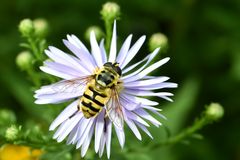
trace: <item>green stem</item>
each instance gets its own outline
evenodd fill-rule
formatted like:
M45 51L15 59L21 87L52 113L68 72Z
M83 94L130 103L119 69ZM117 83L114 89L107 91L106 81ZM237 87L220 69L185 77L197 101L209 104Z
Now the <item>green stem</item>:
M210 122L207 118L208 117L204 116L202 118L195 121L193 125L185 129L181 132L175 136L172 137L166 140L166 141L151 145L149 148L151 150L159 148L163 146L172 145L177 143L192 135L194 133L199 130L203 127Z
M40 87L41 85L40 79L38 78L38 74L37 76L35 72L34 72L32 67L29 67L27 70L28 75L29 75L32 80L32 81L36 87Z
M112 26L113 22L109 20L105 20L105 24L106 34L106 50L108 56L109 54L111 41L112 33Z

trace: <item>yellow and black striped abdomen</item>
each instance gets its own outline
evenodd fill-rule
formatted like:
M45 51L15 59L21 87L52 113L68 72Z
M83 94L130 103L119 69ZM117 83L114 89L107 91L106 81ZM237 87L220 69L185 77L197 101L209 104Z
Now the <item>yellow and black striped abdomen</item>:
M83 113L85 118L89 118L94 116L98 114L102 109L109 99L109 97L106 92L105 90L97 90L95 84L96 83L89 83L86 87L86 89L83 95L80 100L80 108Z

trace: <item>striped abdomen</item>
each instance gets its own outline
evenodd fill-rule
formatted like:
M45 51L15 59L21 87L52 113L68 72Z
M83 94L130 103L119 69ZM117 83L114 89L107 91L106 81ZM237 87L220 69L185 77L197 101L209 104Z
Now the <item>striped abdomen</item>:
M80 108L83 113L85 118L89 118L94 116L98 114L102 109L109 99L109 97L105 91L106 90L99 91L101 90L96 90L96 88L95 83L89 83L86 87L86 89L83 95L80 100Z

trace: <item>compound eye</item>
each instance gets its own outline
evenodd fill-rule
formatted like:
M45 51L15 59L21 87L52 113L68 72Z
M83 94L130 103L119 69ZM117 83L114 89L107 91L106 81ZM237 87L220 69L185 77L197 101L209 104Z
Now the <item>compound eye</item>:
M110 76L112 80L113 79L116 78L112 75Z
M104 71L104 70L100 72L102 73L107 73Z
M120 77L122 73L122 70L119 68L121 67L115 67L115 71L119 74Z

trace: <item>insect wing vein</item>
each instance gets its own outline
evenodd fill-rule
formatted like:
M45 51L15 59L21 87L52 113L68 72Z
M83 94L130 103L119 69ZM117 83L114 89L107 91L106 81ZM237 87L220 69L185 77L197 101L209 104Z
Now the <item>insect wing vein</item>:
M92 80L93 78L93 76L83 76L85 77L80 77L75 79L67 80L63 80L59 82L58 82L52 86L52 88L55 92L62 93L76 93L83 90L88 82Z
M108 116L110 119L117 127L122 128L123 128L124 123L123 112L122 114L122 109L116 89L112 89L111 97L110 98L107 104L106 103L106 108Z

